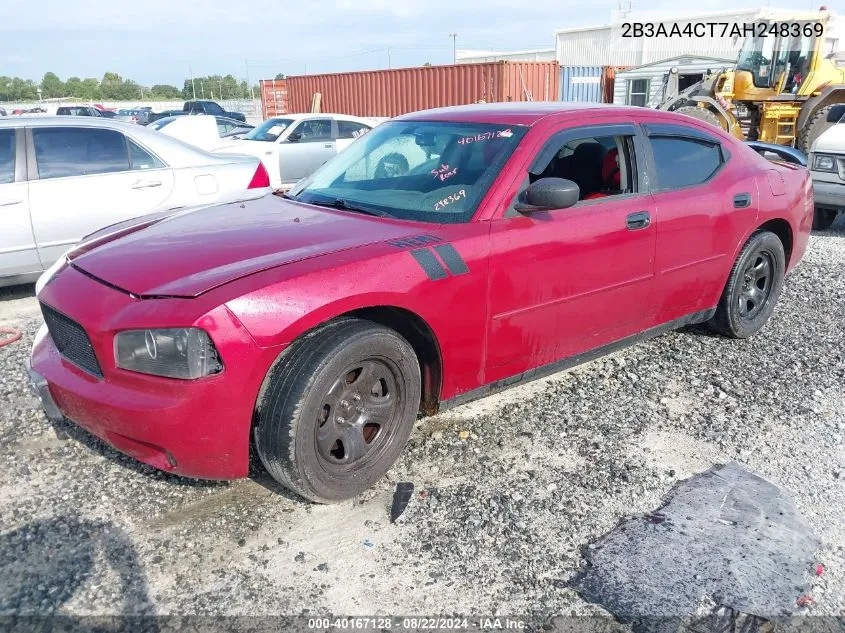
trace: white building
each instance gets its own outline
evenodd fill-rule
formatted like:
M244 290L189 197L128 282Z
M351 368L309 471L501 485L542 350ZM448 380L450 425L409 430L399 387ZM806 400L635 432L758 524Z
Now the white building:
M552 61L556 60L554 48L506 52L464 49L458 49L456 52L456 59L457 63L480 63L500 61Z
M786 21L809 17L809 13L767 8L756 9L669 17L657 12L630 12L625 18L618 14L619 23L561 29L555 31L555 57L561 66L639 66L682 56L692 56L735 60L744 38L722 37L723 32L729 33L733 25L739 26L762 19ZM675 25L681 33L692 28L699 23L715 23L713 37L707 27L703 37L655 37L625 38L621 26L623 20L661 25L670 33ZM839 50L839 33L829 29L826 45L827 50Z
M736 60L697 56L679 56L673 58L636 67L627 70L616 72L614 80L613 103L619 105L630 105L655 107L665 100L670 71L673 67L679 69L678 89L682 90L699 81L711 73L732 67Z

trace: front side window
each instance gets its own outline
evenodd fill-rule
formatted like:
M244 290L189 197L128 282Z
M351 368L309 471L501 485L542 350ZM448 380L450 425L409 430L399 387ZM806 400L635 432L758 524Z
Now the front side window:
M269 142L275 142L279 137L294 121L293 119L283 118L272 118L265 121L260 125L252 129L244 138L247 140Z
M636 181L634 163L633 136L617 135L607 136L583 137L566 141L563 145L554 147L555 153L546 165L535 166L528 175L529 182L550 177L567 179L579 185L579 200L584 201L601 199L636 192ZM540 153L545 156L548 148L543 148Z
M121 133L111 130L91 128L55 128L45 127L32 129L39 178L44 179L128 171L130 167L129 158L125 138Z
M15 172L16 156L15 129L0 129L0 184L6 184L15 182Z
M667 136L651 136L649 140L654 158L656 172L657 186L659 190L677 189L703 183L711 178L724 162L719 143L696 139Z
M332 136L331 127L332 121L329 119L310 119L301 122L291 133L290 138L296 136L298 142L317 142L332 141Z
M461 223L471 219L484 195L526 132L526 127L495 124L452 122L412 122L392 121L378 126L294 188L291 193L297 199L307 203L332 204L343 203L373 214L434 223Z
M646 79L635 79L633 80L628 80L628 86L626 103L629 105L644 107L648 104L650 80Z

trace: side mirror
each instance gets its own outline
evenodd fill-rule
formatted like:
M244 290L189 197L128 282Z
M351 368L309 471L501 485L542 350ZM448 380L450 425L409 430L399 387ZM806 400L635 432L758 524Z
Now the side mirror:
M520 196L515 206L516 211L526 214L542 211L567 208L576 204L580 196L580 187L574 182L565 178L546 177L533 182Z
M289 142L297 142L301 140L302 136L302 134L298 132L293 132L285 139Z

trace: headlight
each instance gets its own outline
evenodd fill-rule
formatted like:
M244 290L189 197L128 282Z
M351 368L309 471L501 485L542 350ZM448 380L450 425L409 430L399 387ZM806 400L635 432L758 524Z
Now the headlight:
M837 170L836 161L834 156L819 154L815 154L814 156L812 169L820 171L836 172Z
M165 329L130 330L118 333L115 337L114 344L115 362L117 367L136 372L166 377L184 379L195 379L218 373L224 369L218 353L207 333L199 328L169 328Z

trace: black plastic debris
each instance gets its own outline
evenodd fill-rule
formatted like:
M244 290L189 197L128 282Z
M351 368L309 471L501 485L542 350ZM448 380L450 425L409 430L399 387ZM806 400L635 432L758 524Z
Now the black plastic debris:
M396 485L391 509L390 520L393 524L403 514L414 492L414 485L410 482L401 482Z
M724 606L734 612L767 619L787 616L795 611L797 598L805 592L820 542L785 492L772 483L752 473L734 462L710 470L674 486L662 507L649 515L626 521L584 551L590 566L573 580L573 585L586 600L602 605L623 622L636 623L651 619L686 617L708 604Z

